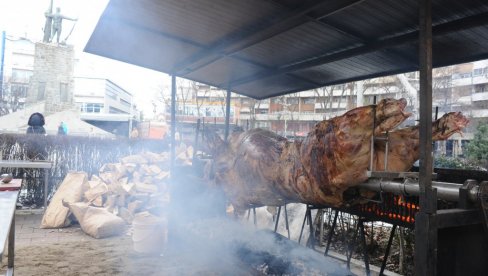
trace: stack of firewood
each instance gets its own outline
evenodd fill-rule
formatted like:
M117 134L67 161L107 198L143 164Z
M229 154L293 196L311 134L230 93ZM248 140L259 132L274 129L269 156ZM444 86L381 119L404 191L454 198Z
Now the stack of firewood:
M149 211L158 215L170 201L170 196L168 184L169 177L170 155L167 151L159 154L150 152L145 152L140 154L127 156L120 159L120 163L113 163L105 164L100 168L98 176L94 174L88 182L88 188L84 193L84 201L95 207L102 207L125 220L129 225L137 212ZM191 165L193 150L191 147L177 147L176 165Z

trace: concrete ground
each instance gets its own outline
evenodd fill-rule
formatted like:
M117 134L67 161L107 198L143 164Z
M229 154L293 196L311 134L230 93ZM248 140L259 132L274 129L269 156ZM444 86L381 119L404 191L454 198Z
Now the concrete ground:
M18 247L43 244L49 244L62 241L84 241L88 239L92 240L93 239L85 234L78 225L60 229L41 229L40 226L42 218L43 210L17 210L15 220L16 228L16 241L15 246Z

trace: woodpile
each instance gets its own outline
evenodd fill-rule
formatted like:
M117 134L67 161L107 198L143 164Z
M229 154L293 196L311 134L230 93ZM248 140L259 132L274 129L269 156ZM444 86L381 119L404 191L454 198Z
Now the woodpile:
M73 175L84 175L83 179L78 177L82 193L81 197L77 197L68 201L66 195L56 193L53 198L59 198L56 207L50 205L46 211L44 218L56 217L58 221L69 221L67 211L74 213L72 209L81 206L88 206L92 208L99 208L123 219L127 224L131 224L138 213L150 213L157 216L165 216L165 212L170 201L169 180L170 156L169 152L158 153L145 152L138 154L122 157L118 163L108 163L101 166L98 175L92 175L88 181L84 172L71 172L65 178L73 179ZM181 146L176 149L176 165L191 165L193 154L192 147ZM55 228L68 226L69 223L58 223L51 225L48 220L42 228ZM60 185L59 192L66 189L61 189L66 181ZM73 180L68 184L73 188ZM83 229L82 221L77 217ZM97 237L101 236L86 233Z

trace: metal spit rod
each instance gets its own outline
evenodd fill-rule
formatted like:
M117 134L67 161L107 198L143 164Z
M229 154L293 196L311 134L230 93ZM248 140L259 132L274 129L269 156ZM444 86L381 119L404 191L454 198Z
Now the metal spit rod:
M358 187L373 191L379 192L382 191L389 192L400 195L404 195L409 196L409 195L418 196L420 193L419 182L408 182L408 183L397 181L374 179L370 179L366 182L362 183L358 185ZM456 202L460 201L459 200L459 190L463 185L458 183L438 182L433 181L431 186L437 189L437 195L439 199ZM479 195L479 186L473 186L469 191L468 196L469 200L473 202L477 202L480 196L487 196L485 195Z

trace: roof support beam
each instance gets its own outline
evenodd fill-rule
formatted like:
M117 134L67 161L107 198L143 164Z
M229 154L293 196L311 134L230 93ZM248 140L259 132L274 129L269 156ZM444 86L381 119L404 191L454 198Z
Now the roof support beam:
M185 75L197 69L187 69L192 65L211 55L216 55L220 58L231 54L263 41L269 38L303 24L310 20L302 16L320 7L324 7L332 4L319 0L290 12L286 12L276 17L258 22L237 31L221 39L209 47L198 52L175 66L172 71L180 75ZM347 0L340 3L335 6L331 6L327 11L316 17L317 19L325 17L363 1L365 0Z
M386 39L365 44L365 45L333 54L328 55L325 53L323 55L305 62L299 63L284 67L279 68L272 70L263 71L250 76L235 80L231 82L232 87L236 87L245 83L265 78L289 73L317 66L344 59L377 51L403 44L418 42L419 31L414 31L409 33ZM460 31L471 28L488 24L488 13L482 13L477 15L472 16L442 24L432 27L432 35L437 36L457 31Z

